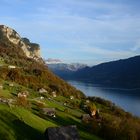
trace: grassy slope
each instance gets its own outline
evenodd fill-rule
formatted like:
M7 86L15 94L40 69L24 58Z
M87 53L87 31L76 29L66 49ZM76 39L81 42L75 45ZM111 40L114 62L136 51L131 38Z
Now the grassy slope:
M45 120L33 114L29 111L24 109L25 108L17 107L10 109L8 106L4 105L0 105L0 115L1 113L0 120L0 139L5 140L13 140L18 139L16 140L32 139L36 140L39 139L43 139L43 135L42 134L46 128L46 127L51 126L55 126L55 124Z
M80 138L84 140L91 140L96 139L94 140L99 140L101 139L87 132L80 120L79 117L80 116L82 111L80 110L74 110L68 107L64 107L62 103L58 101L47 100L41 101L43 102L49 107L56 107L57 117L53 119L46 116L41 116L39 112L39 111L34 112L34 109L37 109L38 111L38 106L34 106L34 108L33 107L33 102L35 102L34 98L36 98L37 97L33 95L35 94L31 94L29 98L31 104L31 108L27 109L19 106L12 106L11 109L8 105L0 103L0 139L3 140L36 140L41 139L41 140L45 139L43 134L46 128L56 126L68 125L72 124L76 124L78 128L78 130L80 134ZM17 97L10 93L12 92L10 91L14 91L12 87L8 89L0 90L0 95L5 98L12 98L17 99L15 98ZM55 99L57 100L64 98L63 99L65 102L66 98L64 97L60 96ZM68 113L65 113L64 110L66 108L70 109ZM15 86L19 87L21 86L17 85Z

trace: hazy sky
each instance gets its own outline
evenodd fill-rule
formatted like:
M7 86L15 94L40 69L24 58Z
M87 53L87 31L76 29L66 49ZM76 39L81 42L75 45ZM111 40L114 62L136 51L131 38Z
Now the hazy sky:
M41 47L42 53L43 58L55 58L63 60L67 62L81 62L93 65L101 62L125 58L140 54L140 0L0 0L0 24L4 24L13 28L22 36L29 38L33 42L39 43Z

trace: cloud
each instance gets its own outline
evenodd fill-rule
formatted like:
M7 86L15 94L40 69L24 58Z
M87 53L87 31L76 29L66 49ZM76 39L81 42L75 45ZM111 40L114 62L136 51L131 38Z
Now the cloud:
M25 0L23 4L23 0L14 0L19 2L20 6L24 4L24 8L28 8L23 10L15 7L11 7L10 10L12 10L12 16L10 12L4 14L3 16L1 13L0 17L4 24L8 25L16 29L22 36L26 36L30 38L33 42L37 42L41 44L43 51L43 57L65 58L70 61L73 57L76 60L95 60L95 57L97 57L96 61L101 60L105 60L102 58L108 58L108 60L115 59L123 58L135 55L140 53L140 48L139 50L140 43L138 42L140 34L140 25L139 8L136 7L137 3L128 1L127 3L123 2L120 0L116 0L112 2L103 0L102 1L98 0L92 1L94 0L62 0L58 1L54 0L30 1ZM72 57L70 56L75 55ZM54 56L57 55L57 57Z

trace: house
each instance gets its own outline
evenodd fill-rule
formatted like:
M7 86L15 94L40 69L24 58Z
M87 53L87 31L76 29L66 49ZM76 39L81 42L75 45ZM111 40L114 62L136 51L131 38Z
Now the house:
M15 69L16 67L17 66L9 65L8 68L11 69Z
M45 139L48 140L80 140L78 132L76 125L71 125L67 126L55 127L50 127L46 129L45 134Z
M70 99L73 100L74 98L74 96L70 96Z
M89 103L91 101L87 100L86 99L86 103Z
M47 90L43 88L41 88L37 91L40 93L47 93Z
M9 83L9 86L12 87L15 85L13 83Z
M56 92L57 91L53 91L52 93L52 97L55 97L53 98L57 97Z
M26 92L19 92L18 94L18 98L23 98L21 97L27 98L28 94L27 96Z
M55 117L56 115L56 113L55 108L42 108L42 112L43 114L51 117Z
M96 109L91 110L91 113L90 113L93 118L96 114Z
M0 84L0 89L3 89L3 85Z
M45 98L42 96L41 95L40 100L43 100Z

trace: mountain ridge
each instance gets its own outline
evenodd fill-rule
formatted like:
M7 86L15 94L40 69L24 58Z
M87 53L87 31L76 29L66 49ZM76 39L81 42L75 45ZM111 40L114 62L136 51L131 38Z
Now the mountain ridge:
M41 61L36 60L34 57L28 57L18 43L16 44L6 38L0 36L0 115L0 139L3 140L39 140L37 139L45 140L49 137L43 134L50 127L58 127L75 124L77 126L79 135L79 139L88 140L106 140L106 139L110 140L114 139L115 140L121 139L126 140L131 139L140 140L140 135L139 131L140 129L140 119L133 116L129 113L118 107L111 102L97 97L86 97L82 92L71 86L63 80L58 77L51 72L46 65L46 64ZM31 42L26 38L23 39L28 45ZM15 41L19 41L15 36L11 36ZM45 112L42 110L48 110L48 109L52 112ZM52 137L53 133L49 136Z
M126 59L122 59L114 61L102 63L91 67L87 66L83 68L72 73L65 73L65 75L61 75L61 70L59 75L59 73L55 73L62 78L66 80L72 80L87 81L92 83L97 84L104 86L115 87L134 88L139 88L140 86L140 72L139 74L140 68L140 55L132 57Z
M4 25L0 25L0 42L5 44L6 43L10 43L14 45L15 46L16 46L20 47L28 58L32 58L36 60L38 60L42 59L41 56L40 52L40 48L39 44L33 43L31 43L29 39L25 38L23 38L13 29L9 27Z
M81 69L86 67L88 65L77 63L73 63L69 64L65 63L54 63L50 64L51 63L47 64L48 68L57 75L63 78L64 77L69 75L69 76L73 74L75 72Z
M0 69L0 74L1 72L0 78L14 82L15 82L24 86L27 86L37 91L39 88L43 88L49 91L56 91L58 95L59 94L66 96L74 95L75 96L80 97L84 97L84 94L80 91L70 85L63 80L61 79L51 72L45 64L40 54L39 56L38 53L40 50L40 48L38 44L31 43L28 38L21 38L18 33L14 30L4 25L0 25L0 60L2 60L2 63ZM37 47L37 52L35 52L35 51ZM24 47L26 50L23 49L23 45ZM13 67L12 69L9 67Z

